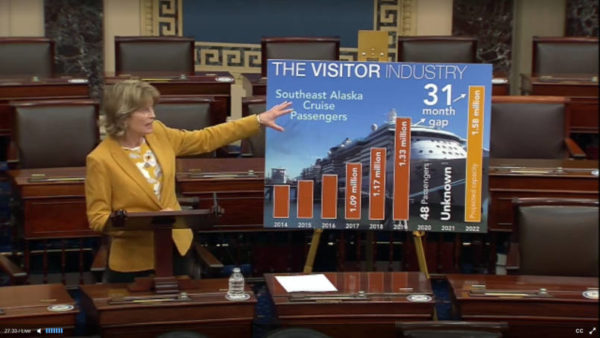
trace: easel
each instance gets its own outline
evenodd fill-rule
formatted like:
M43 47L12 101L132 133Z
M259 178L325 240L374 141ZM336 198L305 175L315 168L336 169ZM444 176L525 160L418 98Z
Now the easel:
M313 269L315 259L318 247L320 241L320 237L323 231L322 229L315 229L312 236L311 243L305 264L303 272L306 273L311 273Z
M358 36L358 61L375 61L384 62L388 61L388 42L389 36L387 31L360 30ZM422 231L413 231L413 238L420 271L429 279L430 277L428 271L422 238L426 233ZM315 229L312 238L311 243L304 268L304 273L311 273L313 268L315 258L322 231L322 229ZM368 246L366 252L368 261L371 261L373 254L372 249L370 245L373 241L373 232L369 231L366 235Z
M171 211L149 212L127 212L123 210L113 212L106 225L108 231L126 231L141 230L154 232L155 277L140 277L128 286L129 291L140 292L153 290L157 294L175 294L181 290L193 288L191 279L179 279L173 276L173 252L172 229L200 228L205 229L210 228L215 222L217 214L208 209L198 209L194 210Z
M425 274L426 278L430 280L430 276L428 270L424 247L422 239L425 234L425 231L412 231L415 247L419 268L420 271Z

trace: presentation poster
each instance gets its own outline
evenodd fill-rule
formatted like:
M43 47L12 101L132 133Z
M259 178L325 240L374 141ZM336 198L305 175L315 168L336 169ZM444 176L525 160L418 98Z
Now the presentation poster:
M286 101L293 102L293 112L277 121L286 131L282 133L270 129L266 131L264 224L268 228L338 229L455 232L487 232L487 197L492 66L488 64L395 63L290 60L268 60L267 107Z

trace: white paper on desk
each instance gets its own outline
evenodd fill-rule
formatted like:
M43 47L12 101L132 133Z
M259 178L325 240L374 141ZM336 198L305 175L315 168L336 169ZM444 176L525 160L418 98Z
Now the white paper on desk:
M284 276L274 276L277 280L283 287L288 293L293 292L333 292L338 291L336 288L328 279L324 274L314 274L310 275Z

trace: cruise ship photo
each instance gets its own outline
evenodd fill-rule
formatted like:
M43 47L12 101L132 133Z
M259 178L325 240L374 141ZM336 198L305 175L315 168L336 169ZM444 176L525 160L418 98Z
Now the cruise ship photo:
M465 191L466 140L449 131L438 129L424 125L423 121L411 122L410 173L410 216L409 223L438 224L424 229L435 230L440 224L453 225L463 224ZM291 209L294 210L296 181L301 180L314 180L314 190L315 208L319 209L323 175L337 175L338 179L338 228L343 227L346 190L346 163L358 163L362 164L361 205L361 228L374 221L368 219L370 172L370 156L372 148L386 148L385 191L385 219L377 221L382 224L384 229L392 229L393 178L394 148L397 112L393 109L387 115L387 119L380 124L372 124L366 137L354 139L346 138L330 148L327 154L317 160L310 166L303 168L300 175L287 181L291 188ZM483 149L484 172L483 191L487 191L487 181L485 171L487 171L488 151ZM427 219L423 218L423 207L427 207ZM485 202L481 204L485 210Z

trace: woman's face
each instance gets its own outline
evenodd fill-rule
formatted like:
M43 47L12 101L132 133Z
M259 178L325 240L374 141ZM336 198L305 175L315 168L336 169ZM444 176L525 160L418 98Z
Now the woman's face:
M127 121L127 129L126 133L128 134L142 137L153 132L153 128L152 124L155 119L155 114L151 103L144 108L139 109L133 112L130 116Z

